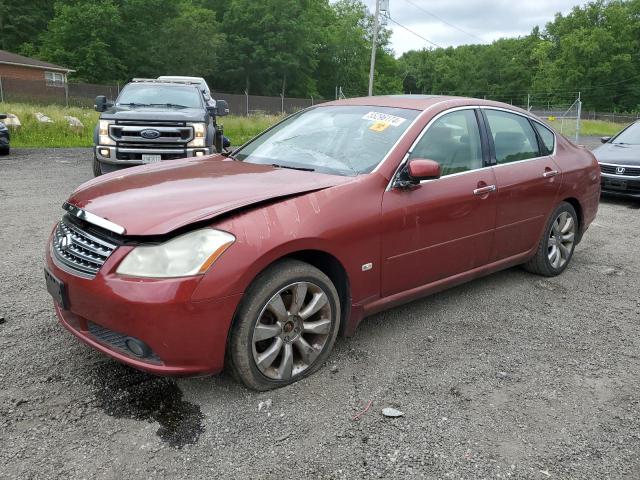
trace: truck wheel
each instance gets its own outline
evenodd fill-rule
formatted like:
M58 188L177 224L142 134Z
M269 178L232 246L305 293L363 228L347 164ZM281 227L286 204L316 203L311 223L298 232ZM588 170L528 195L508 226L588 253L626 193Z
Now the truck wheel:
M534 257L524 264L525 269L536 274L549 277L558 275L564 271L572 258L575 247L578 230L577 216L574 207L566 202L562 202L556 208L550 217Z
M340 325L340 306L338 294L331 280L320 270L304 262L293 260L286 260L271 267L257 277L249 288L234 320L227 351L227 365L235 377L251 388L261 391L277 388L293 383L311 374L323 364L333 347Z
M93 171L94 177L97 177L102 175L103 174L102 170L101 165L94 153L94 157L92 165L93 167Z
M0 156L5 156L10 154L10 148L9 146L5 146L7 147L0 148Z

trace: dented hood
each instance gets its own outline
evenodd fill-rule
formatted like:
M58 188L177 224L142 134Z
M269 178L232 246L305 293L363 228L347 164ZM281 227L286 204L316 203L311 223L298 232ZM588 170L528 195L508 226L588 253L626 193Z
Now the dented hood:
M126 235L162 235L195 222L210 219L227 212L261 202L297 194L319 190L351 181L353 178L287 169L228 160L221 156L215 156L162 162L155 165L136 167L102 176L81 185L71 196L68 203L123 227Z

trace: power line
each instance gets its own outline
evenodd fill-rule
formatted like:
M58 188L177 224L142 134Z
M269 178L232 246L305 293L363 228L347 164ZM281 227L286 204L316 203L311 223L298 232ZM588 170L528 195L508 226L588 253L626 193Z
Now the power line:
M459 27L451 23L439 16L414 3L410 0L403 0L410 4L434 18L447 25L463 33L480 41L482 43L486 45L487 41Z
M421 35L407 27L394 20L394 19L389 16L388 19L389 20L400 27L404 29L428 43L436 47L437 48L444 48L439 45Z

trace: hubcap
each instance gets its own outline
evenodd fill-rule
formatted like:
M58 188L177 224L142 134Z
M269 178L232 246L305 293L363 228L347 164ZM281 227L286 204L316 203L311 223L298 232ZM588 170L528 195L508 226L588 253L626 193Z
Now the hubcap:
M327 294L318 286L309 282L297 282L279 290L264 306L254 328L252 342L253 358L257 367L266 377L277 380L287 380L301 373L312 365L323 350L330 334L333 322L333 313Z
M575 223L572 216L567 212L561 212L553 223L548 240L548 258L552 266L556 269L563 267L569 260L572 253L573 247L575 240Z

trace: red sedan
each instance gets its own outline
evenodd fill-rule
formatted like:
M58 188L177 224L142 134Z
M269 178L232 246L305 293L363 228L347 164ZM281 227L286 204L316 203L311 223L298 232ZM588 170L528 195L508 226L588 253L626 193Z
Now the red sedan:
M569 265L575 247L596 215L600 192L600 171L592 153L573 144L525 111L504 104L473 99L430 96L391 96L354 99L327 103L292 115L228 156L194 158L129 169L100 177L81 185L64 204L65 214L53 230L47 251L45 276L60 322L85 343L126 364L157 374L188 375L232 370L246 385L261 390L287 385L310 374L326 360L338 334L351 335L364 316L518 264L540 275L557 276Z

